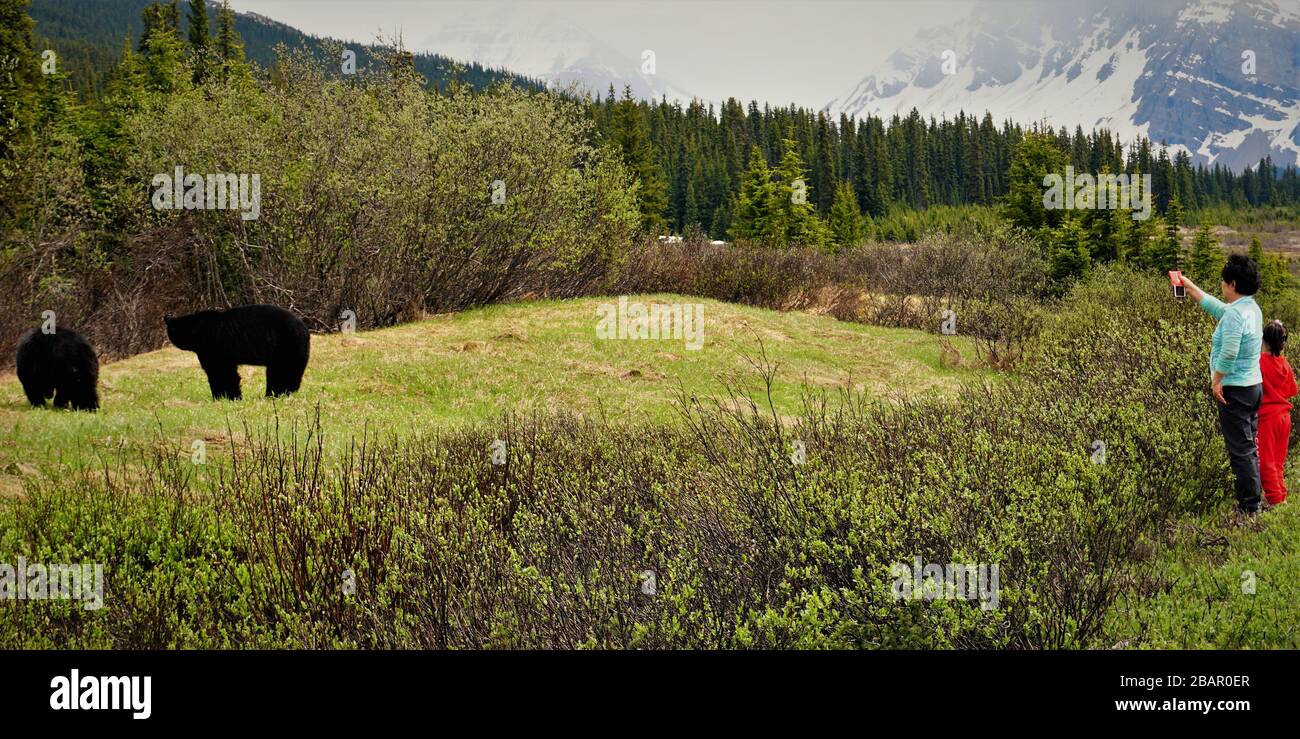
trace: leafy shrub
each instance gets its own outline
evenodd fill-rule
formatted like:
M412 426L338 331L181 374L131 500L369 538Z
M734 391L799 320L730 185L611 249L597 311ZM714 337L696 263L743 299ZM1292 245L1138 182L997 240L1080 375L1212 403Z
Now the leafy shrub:
M633 185L620 160L588 145L591 125L579 101L506 87L478 94L459 89L443 94L426 90L399 66L343 79L306 54L286 54L268 82L239 75L161 94L140 93L138 104L117 112L122 163L109 182L86 183L84 173L94 169L73 135L32 145L28 191L44 193L0 245L0 274L5 312L0 338L12 343L48 309L55 309L62 323L81 329L110 357L157 347L163 340L162 313L266 301L293 309L316 331L337 328L343 310L353 310L361 328L412 319L427 311L448 311L532 295L573 293L612 276L639 223ZM151 180L179 166L188 174L236 173L260 176L259 218L245 221L237 210L153 210ZM493 182L504 183L504 202L493 203ZM105 194L98 210L89 206L94 194Z

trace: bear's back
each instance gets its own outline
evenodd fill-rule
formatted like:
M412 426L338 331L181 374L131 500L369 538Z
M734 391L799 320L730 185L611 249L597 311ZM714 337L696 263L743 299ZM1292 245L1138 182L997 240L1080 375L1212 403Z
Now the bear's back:
M79 375L83 370L94 376L98 368L98 358L90 342L76 331L57 326L53 333L47 333L39 329L30 330L20 340L16 356L16 366L19 376L65 370Z

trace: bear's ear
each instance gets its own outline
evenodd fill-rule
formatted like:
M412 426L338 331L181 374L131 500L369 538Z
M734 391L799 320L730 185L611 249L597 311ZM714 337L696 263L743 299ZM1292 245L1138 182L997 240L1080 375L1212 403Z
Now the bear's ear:
M171 313L167 313L162 317L166 325L172 323L174 317Z

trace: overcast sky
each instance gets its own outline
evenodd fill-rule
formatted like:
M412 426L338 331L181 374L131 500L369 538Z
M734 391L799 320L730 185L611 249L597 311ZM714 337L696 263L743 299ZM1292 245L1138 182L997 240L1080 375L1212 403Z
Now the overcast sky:
M420 48L423 40L464 14L494 16L501 8L526 5L534 12L543 6L557 18L581 27L634 59L645 49L654 49L659 74L683 90L707 99L742 98L819 107L864 77L919 29L954 21L970 12L969 0L503 0L496 2L449 0L230 0L235 10L255 12L311 33L350 41L371 42L381 30L386 36L398 31L412 49L437 52L441 50ZM528 75L539 70L519 69Z

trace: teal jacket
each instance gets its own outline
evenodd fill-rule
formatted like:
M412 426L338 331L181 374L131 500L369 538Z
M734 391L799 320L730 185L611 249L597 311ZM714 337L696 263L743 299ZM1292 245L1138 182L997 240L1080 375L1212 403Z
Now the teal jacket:
M1259 366L1259 358L1262 342L1262 312L1251 296L1243 296L1229 305L1207 294L1200 301L1201 307L1218 321L1212 340L1210 363L1211 376L1215 372L1221 372L1224 376L1222 384L1226 386L1253 386L1263 382Z

